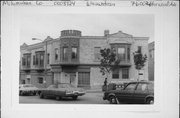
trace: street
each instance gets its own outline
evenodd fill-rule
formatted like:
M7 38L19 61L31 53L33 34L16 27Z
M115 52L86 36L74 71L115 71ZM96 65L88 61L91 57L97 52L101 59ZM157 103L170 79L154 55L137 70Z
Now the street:
M95 93L91 92L93 93L87 93L84 95L83 96L79 96L77 100L72 100L72 98L65 98L61 100L57 100L54 98L52 98L40 99L39 96L19 96L19 103L22 104L37 104L35 103L40 104L38 103L43 104L109 104L109 102L105 100L103 100L103 92L93 92Z

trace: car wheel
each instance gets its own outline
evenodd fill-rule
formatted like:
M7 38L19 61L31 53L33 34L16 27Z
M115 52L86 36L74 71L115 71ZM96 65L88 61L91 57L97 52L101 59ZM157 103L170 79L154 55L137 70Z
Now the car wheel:
M43 93L40 93L40 98L44 98L44 97Z
M75 100L79 97L77 96L74 96L72 97L74 101Z
M117 101L115 96L110 96L109 98L110 104L117 104Z
M147 99L146 103L149 104L154 104L154 99L152 98L148 98L150 99Z

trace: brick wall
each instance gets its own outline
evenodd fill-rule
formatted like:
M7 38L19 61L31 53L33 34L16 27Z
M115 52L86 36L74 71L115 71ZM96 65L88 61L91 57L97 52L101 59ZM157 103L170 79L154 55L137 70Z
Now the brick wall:
M104 39L95 39L95 38L93 39L89 38L91 39L87 38L83 38L81 39L80 40L80 63L83 64L96 64L100 63L96 61L94 59L94 47L101 47L102 49L106 47L107 45L105 37Z

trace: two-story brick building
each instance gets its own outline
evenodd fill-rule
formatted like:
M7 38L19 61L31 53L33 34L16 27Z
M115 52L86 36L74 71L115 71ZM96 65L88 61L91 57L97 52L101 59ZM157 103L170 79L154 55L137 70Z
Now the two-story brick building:
M35 85L38 87L46 87L51 84L58 83L70 83L78 87L95 88L102 86L105 78L100 72L99 66L100 64L100 49L109 48L113 49L121 60L119 67L119 69L113 71L109 80L109 82L122 82L126 81L135 80L138 78L138 73L134 66L133 53L139 49L144 54L148 54L148 37L135 37L131 35L124 33L120 31L110 35L108 30L104 30L104 36L82 36L81 31L75 30L62 30L59 38L55 39L48 37L41 43L31 45L23 44L20 49L21 49L21 54L20 79L20 83L30 83ZM143 73L143 79L148 80L148 64L146 64L142 71Z

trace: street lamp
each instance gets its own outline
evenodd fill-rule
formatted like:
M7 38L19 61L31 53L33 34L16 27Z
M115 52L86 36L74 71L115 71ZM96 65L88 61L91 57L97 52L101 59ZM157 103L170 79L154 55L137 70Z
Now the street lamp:
M32 40L40 40L41 42L45 42L46 43L45 56L45 81L42 81L45 83L45 87L46 87L46 83L47 73L47 40L46 39L50 37L48 36L44 41L41 39L36 38L32 38Z

